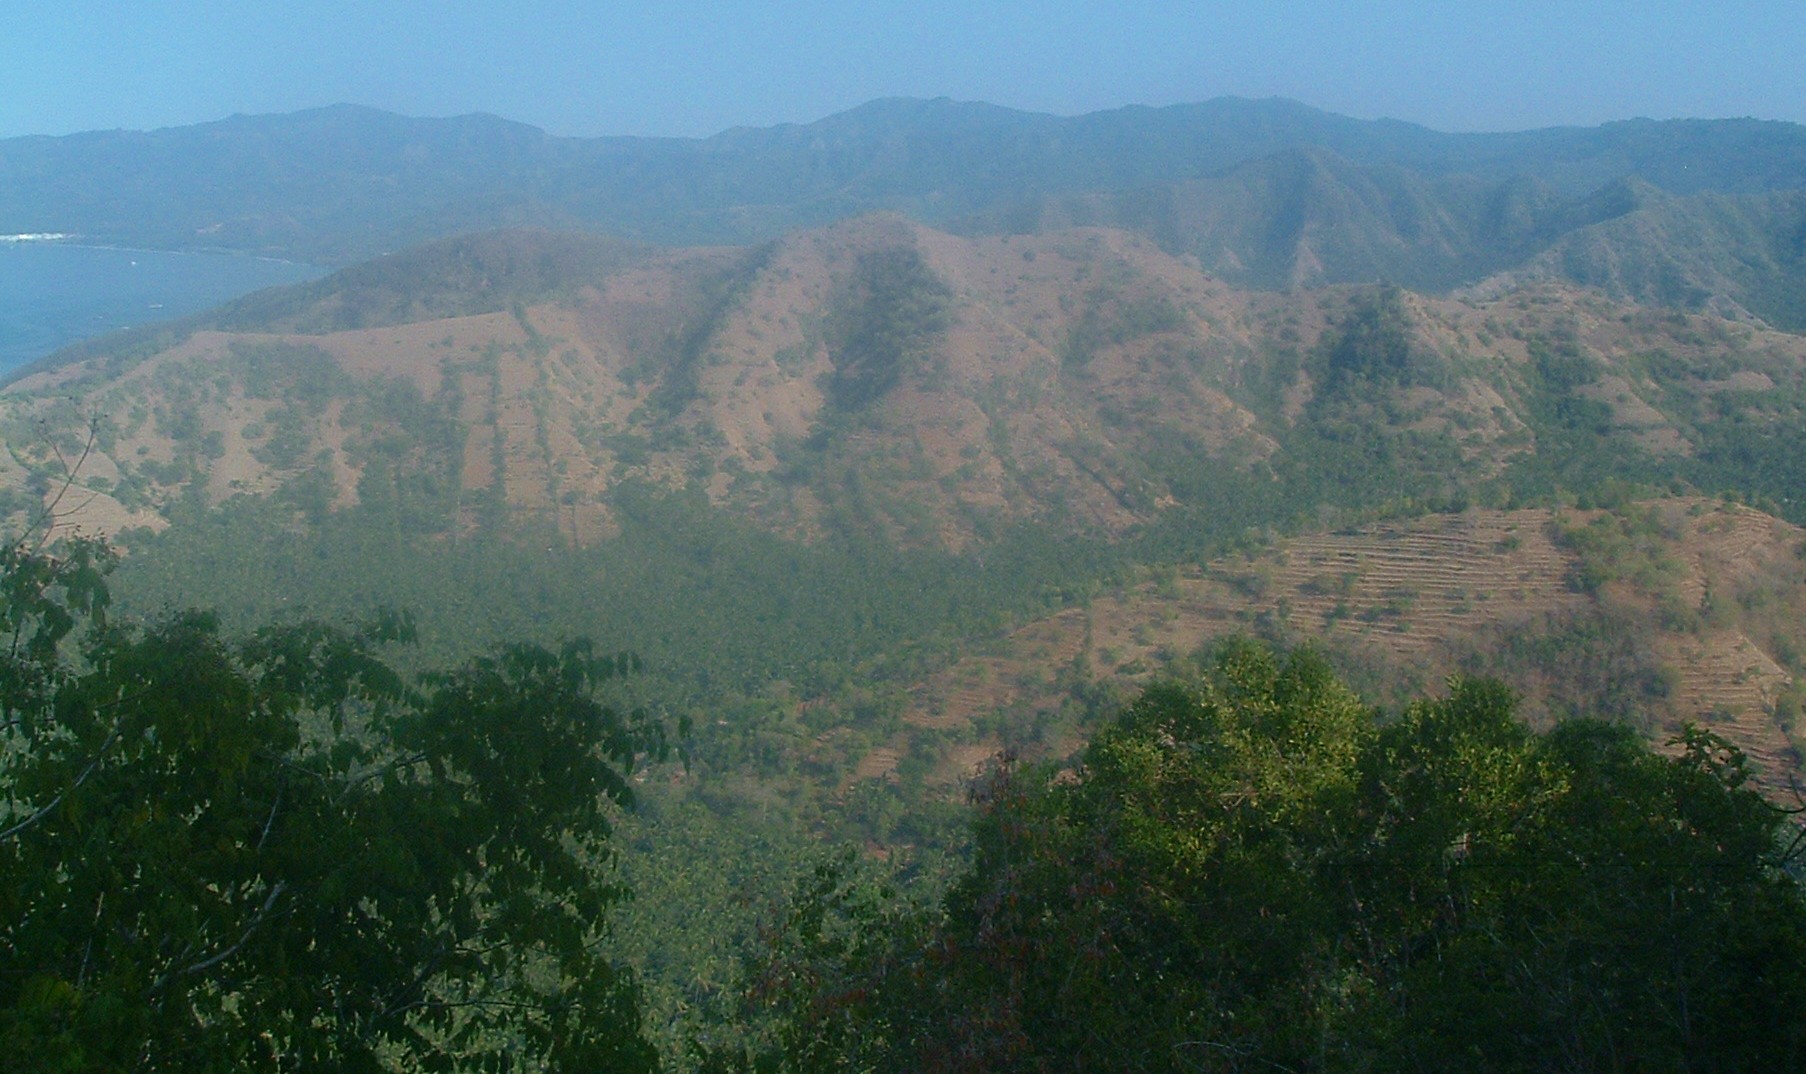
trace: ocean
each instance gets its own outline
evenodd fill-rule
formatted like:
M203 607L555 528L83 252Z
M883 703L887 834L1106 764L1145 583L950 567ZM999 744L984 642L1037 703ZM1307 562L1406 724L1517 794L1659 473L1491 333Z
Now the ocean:
M314 279L327 271L311 265L228 254L125 250L51 241L0 241L0 376L74 342L122 328L188 315L262 288Z

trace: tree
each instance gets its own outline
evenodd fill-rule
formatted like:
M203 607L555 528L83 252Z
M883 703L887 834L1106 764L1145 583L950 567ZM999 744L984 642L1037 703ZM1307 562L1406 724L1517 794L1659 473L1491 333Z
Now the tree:
M1356 301L1343 321L1325 340L1330 384L1344 386L1358 378L1378 383L1412 384L1414 359L1410 316L1405 307L1400 289L1388 284Z
M967 967L980 967L990 1047L1009 1040L1005 1064L964 1062L981 1048L965 1041L943 1051L962 1058L948 1066L1107 1070L1214 1069L1287 1057L1316 1043L1315 1019L1336 939L1335 901L1320 888L1321 871L1353 834L1358 759L1372 729L1367 711L1318 656L1304 651L1284 660L1254 643L1234 642L1223 648L1208 676L1152 686L1090 745L1074 775L1054 780L1035 768L1004 770L980 798L973 869L955 891L948 912Z
M556 653L524 646L413 682L381 659L380 646L408 638L411 625L393 615L351 630L309 623L264 629L242 643L224 639L211 617L190 612L144 628L109 622L104 577L111 560L101 545L75 541L51 555L16 544L0 550L0 735L0 1041L10 1064L48 1070L500 1069L652 1069L656 1060L639 1033L635 986L596 953L609 905L623 894L607 882L609 811L631 801L627 775L641 751L663 749L656 725L602 704L597 690L634 664L575 643Z
M780 1004L792 1021L765 1063L792 1070L1107 1071L1522 1071L1799 1069L1806 1058L1806 1032L1790 1013L1806 1002L1806 899L1788 861L1800 841L1779 811L1748 787L1743 757L1713 734L1689 729L1672 757L1656 754L1628 727L1576 720L1539 735L1516 723L1512 696L1494 682L1466 680L1386 721L1361 704L1316 656L1230 642L1204 676L1152 686L1068 768L1004 764L978 794L972 863L936 913L889 918L819 882L798 899L801 943L761 979L791 981L803 993Z
M1744 756L1721 738L1693 727L1675 740L1676 756L1658 756L1628 726L1573 720L1537 736L1513 722L1510 697L1494 683L1464 683L1441 701L1420 703L1382 734L1368 763L1364 798L1373 833L1345 872L1358 909L1358 946L1374 952L1363 969L1378 999L1359 1030L1383 1069L1743 1070L1796 1068L1806 1056L1806 1034L1786 1012L1806 998L1806 898L1791 874L1780 812L1748 787Z

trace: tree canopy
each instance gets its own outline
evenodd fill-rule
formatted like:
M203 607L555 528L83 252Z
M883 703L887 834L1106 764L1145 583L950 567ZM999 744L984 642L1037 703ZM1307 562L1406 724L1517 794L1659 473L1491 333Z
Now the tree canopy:
M934 913L885 919L885 899L828 877L805 888L790 919L792 933L765 973L790 1020L760 1061L784 1069L1233 1071L1795 1069L1806 1056L1806 1036L1795 1014L1806 997L1806 908L1781 813L1746 786L1744 758L1715 735L1691 729L1664 756L1624 727L1579 720L1537 734L1514 720L1512 697L1495 683L1469 680L1382 722L1307 651L1282 658L1252 643L1234 643L1199 678L1151 687L1066 770L1005 763L979 792L972 864Z
M1498 683L1465 679L1389 718L1365 704L1315 655L1233 640L1197 672L1149 687L1068 766L1000 762L975 793L969 858L936 900L914 907L854 857L807 874L747 980L748 1015L686 1057L703 1070L1479 1071L1796 1069L1806 1057L1806 916L1795 822L1749 786L1746 759L1719 736L1691 727L1658 753L1627 726L1580 720L1529 730ZM77 541L49 553L12 544L0 556L0 1043L16 1068L51 1070L654 1070L635 980L603 954L611 907L626 894L611 878L611 816L630 799L635 759L665 748L656 722L606 702L633 658L517 645L437 675L404 676L386 654L412 632L405 617L384 616L351 628L291 622L233 640L199 612L134 626L109 617L106 549Z
M597 953L609 907L622 893L607 881L609 812L631 798L628 776L638 754L663 747L657 726L602 703L600 689L634 664L575 643L557 652L521 646L418 681L396 672L379 650L408 636L408 621L391 616L349 630L307 622L267 628L240 642L226 639L209 616L187 612L146 627L108 621L103 547L79 542L49 554L13 544L0 552L0 1018L0 1041L14 1069L109 1070L653 1069L656 1057L640 1035L635 984Z

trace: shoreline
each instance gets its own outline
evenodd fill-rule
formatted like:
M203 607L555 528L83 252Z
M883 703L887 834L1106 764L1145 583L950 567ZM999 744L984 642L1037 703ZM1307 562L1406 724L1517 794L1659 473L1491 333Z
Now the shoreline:
M67 239L0 237L0 279L6 281L8 294L0 295L0 384L9 381L18 371L70 347L123 330L194 315L257 290L303 283L329 274L331 270L310 263L232 251L162 250L100 244L70 234Z
M140 247L91 241L69 241L83 239L78 233L41 232L35 233L0 234L0 248L54 247L157 255L242 258L276 264L300 266L318 270L322 276L337 270L310 262L268 254L261 254L227 248L207 247L174 249L168 248Z

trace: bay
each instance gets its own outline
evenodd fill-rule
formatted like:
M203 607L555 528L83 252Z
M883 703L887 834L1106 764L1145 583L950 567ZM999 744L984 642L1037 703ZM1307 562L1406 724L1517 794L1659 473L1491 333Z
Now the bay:
M0 241L0 376L73 343L114 330L189 315L263 288L315 279L327 271L312 265L229 254L131 250L42 241Z

